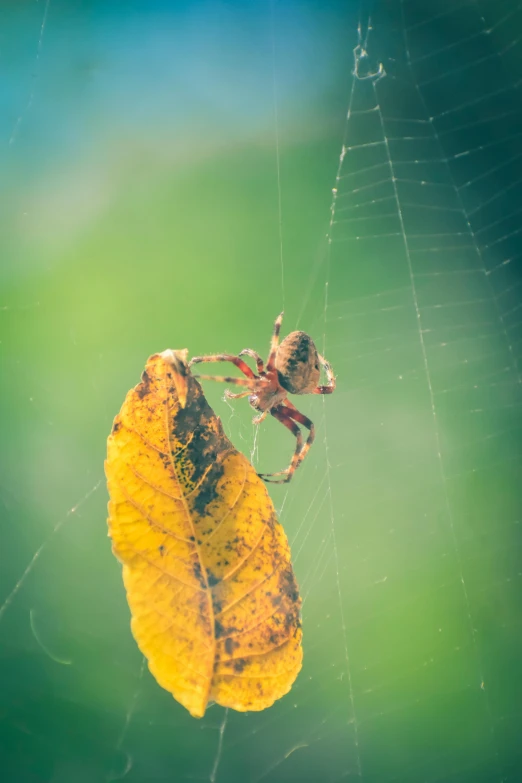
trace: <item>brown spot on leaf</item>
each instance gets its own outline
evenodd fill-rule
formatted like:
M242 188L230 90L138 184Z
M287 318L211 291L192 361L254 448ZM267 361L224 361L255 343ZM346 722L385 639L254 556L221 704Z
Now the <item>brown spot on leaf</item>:
M218 578L209 570L208 572L207 570L207 579L208 585L209 587L213 587L217 584L219 583L220 579Z
M222 476L224 471L223 465L219 463L215 463L205 478L195 501L194 506L197 512L201 515L207 514L207 508L210 503L219 497L219 493L217 487L217 483Z
M150 393L151 387L150 388L151 381L150 376L145 369L142 374L142 382L136 387L136 391L140 400Z
M199 560L193 561L193 571L194 575L202 588L206 588L207 586L205 579L202 573L201 566Z

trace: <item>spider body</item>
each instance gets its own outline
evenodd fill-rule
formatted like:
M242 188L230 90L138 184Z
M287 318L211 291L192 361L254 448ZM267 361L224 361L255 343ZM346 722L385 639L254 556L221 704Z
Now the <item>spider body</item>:
M311 337L303 331L293 331L279 344L279 334L283 316L282 312L275 321L269 356L265 365L261 357L251 349L245 349L237 356L226 354L218 354L193 358L190 363L230 361L247 377L243 378L224 376L195 376L205 380L215 380L246 387L245 391L235 394L224 392L230 398L248 397L250 405L260 414L253 419L256 424L261 422L269 413L293 433L296 439L296 447L290 466L284 471L272 474L258 474L266 481L285 483L290 481L296 469L302 462L314 439L315 430L312 421L297 410L287 397L289 393L298 395L309 394L329 394L335 390L335 377L328 362L319 354ZM240 358L245 354L256 360L257 374ZM321 365L325 371L328 382L324 385L319 385ZM305 444L298 423L310 430Z
M287 336L278 347L275 360L275 367L278 372L279 383L284 389L293 394L305 394L312 393L319 383L320 375L320 366L319 355L312 339L303 331L294 331Z
M265 413L283 403L286 397L287 392L284 390L278 390L277 385L277 379L272 372L272 377L266 376L266 382L259 385L257 392L248 396L248 401L253 409L260 413ZM234 396L228 394L226 396Z

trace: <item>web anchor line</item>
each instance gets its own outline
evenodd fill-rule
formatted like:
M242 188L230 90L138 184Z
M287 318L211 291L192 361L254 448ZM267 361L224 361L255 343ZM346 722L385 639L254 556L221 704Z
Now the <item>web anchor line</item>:
M275 0L271 0L270 6L271 20L271 34L272 48L271 52L272 62L272 82L274 123L275 131L275 152L276 162L278 217L279 249L281 272L282 302L283 310L285 305L284 261L283 250L282 198L281 185L280 144L278 97L278 86L276 60L275 10Z
M219 732L218 743L212 769L209 778L210 783L215 783L219 765L221 759L223 746L223 740L228 718L228 708L225 708L222 721L219 728Z
M355 92L355 86L358 81L379 80L386 75L381 63L374 72L370 67L364 75L360 68L361 60L367 58L367 44L371 28L371 19L369 18L364 38L360 20L357 28L358 42L353 50L354 62L353 77L344 129L343 140L335 180L335 185L332 189L332 199L330 209L330 219L326 238L327 242L326 261L326 278L324 290L323 331L323 355L326 351L326 330L328 307L328 288L330 273L330 262L333 226L335 219L341 173L345 157L348 150L348 134L350 122L353 112L353 104ZM363 778L359 737L359 726L356 714L354 692L351 669L346 620L341 588L339 547L337 543L329 455L325 400L323 398L323 421L327 491L335 574L341 623L348 689L351 713L349 723L353 728L353 739L355 747L356 776Z
M72 515L95 493L102 483L101 478L95 486L85 494L83 498L79 501L69 510L65 516L56 523L49 535L38 548L26 567L21 576L12 589L0 607L0 621L15 597L24 584L39 558L50 542Z

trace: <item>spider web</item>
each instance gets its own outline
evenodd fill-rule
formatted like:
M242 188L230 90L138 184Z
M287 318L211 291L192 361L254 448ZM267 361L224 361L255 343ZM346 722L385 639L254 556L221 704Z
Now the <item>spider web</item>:
M295 153L291 140L300 128L289 120L304 111L289 73L292 59L311 81L321 67L313 34L298 38L303 10L271 2L258 11L205 7L206 33L191 59L228 64L211 85L214 90L238 67L214 41L215 23L238 34L235 25L251 20L259 58L250 63L251 83L235 82L226 109L249 134L242 105L251 105L254 126L267 115L267 158L248 170L248 183L266 175L267 198L256 196L272 227L265 280L223 260L221 273L263 300L228 325L190 322L195 335L193 353L264 346L278 298L286 304L285 331L298 326L313 335L339 376L336 394L299 405L317 424L317 441L289 487L273 487L272 494L289 538L303 598L304 668L290 694L264 713L243 715L214 706L197 722L154 683L131 637L120 577L105 540L104 439L127 388L135 383L145 356L170 344L180 348L191 329L186 322L171 329L168 283L190 298L192 281L145 232L153 213L125 211L121 223L148 253L139 262L139 298L119 284L130 269L124 251L99 266L83 222L72 237L56 216L71 198L83 218L99 220L108 180L78 170L84 187L53 201L38 181L52 182L58 113L45 123L56 68L63 66L62 26L76 28L58 2L27 4L4 24L33 49L9 98L11 125L5 128L6 170L13 201L4 209L6 262L1 341L5 435L1 477L0 647L2 654L0 753L8 779L30 781L316 781L516 783L522 774L519 740L522 641L520 548L521 302L522 125L521 4L512 2L394 2L352 9L329 5L336 88L329 111L346 122L314 128L327 143L313 147L318 159ZM227 412L220 390L207 388L208 396L233 440L258 466L278 465L289 454L289 438L268 422L254 432L247 409L238 403ZM85 99L119 121L106 105L99 72L120 91L121 50L107 66L98 39L83 27L74 64ZM319 167L320 201L294 206L302 168ZM182 193L211 222L219 197L206 212L200 201L216 174L210 162L199 177L195 196L186 184ZM228 235L205 248L180 199L189 258L228 244ZM55 229L75 248L86 241L89 258L83 265L62 249L61 265L55 269ZM313 113L320 112L325 77L310 98ZM77 86L63 100L81 113ZM220 307L230 290L215 277ZM29 164L31 188L16 184ZM161 115L169 130L179 132L178 119ZM172 89L175 65L160 77ZM171 201L153 229L171 219ZM147 27L140 17L136 41L145 40ZM247 99L256 84L259 109ZM7 41L8 62L19 67ZM103 242L115 243L109 226ZM89 155L89 142L75 154Z

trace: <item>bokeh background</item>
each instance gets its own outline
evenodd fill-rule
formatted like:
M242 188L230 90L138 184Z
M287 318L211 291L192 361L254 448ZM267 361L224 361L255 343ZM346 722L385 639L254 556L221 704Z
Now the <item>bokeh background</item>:
M522 688L521 413L522 15L520 2L391 0L387 2L171 2L152 0L4 0L0 7L0 339L2 447L0 459L0 777L9 783L206 781L210 783L361 780L367 783L515 783L522 780L520 737ZM306 329L325 352L339 377L333 397L301 399L299 407L317 423L317 442L290 486L270 489L291 544L303 598L305 665L291 693L264 713L243 715L212 706L201 721L193 720L150 676L132 638L119 567L106 537L105 440L126 393L138 381L147 356L171 346L196 354L252 348L266 353L273 320L284 305L284 330ZM222 388L206 383L206 394L233 441L264 472L285 467L294 446L285 429L270 419L255 432L247 404L224 402Z

